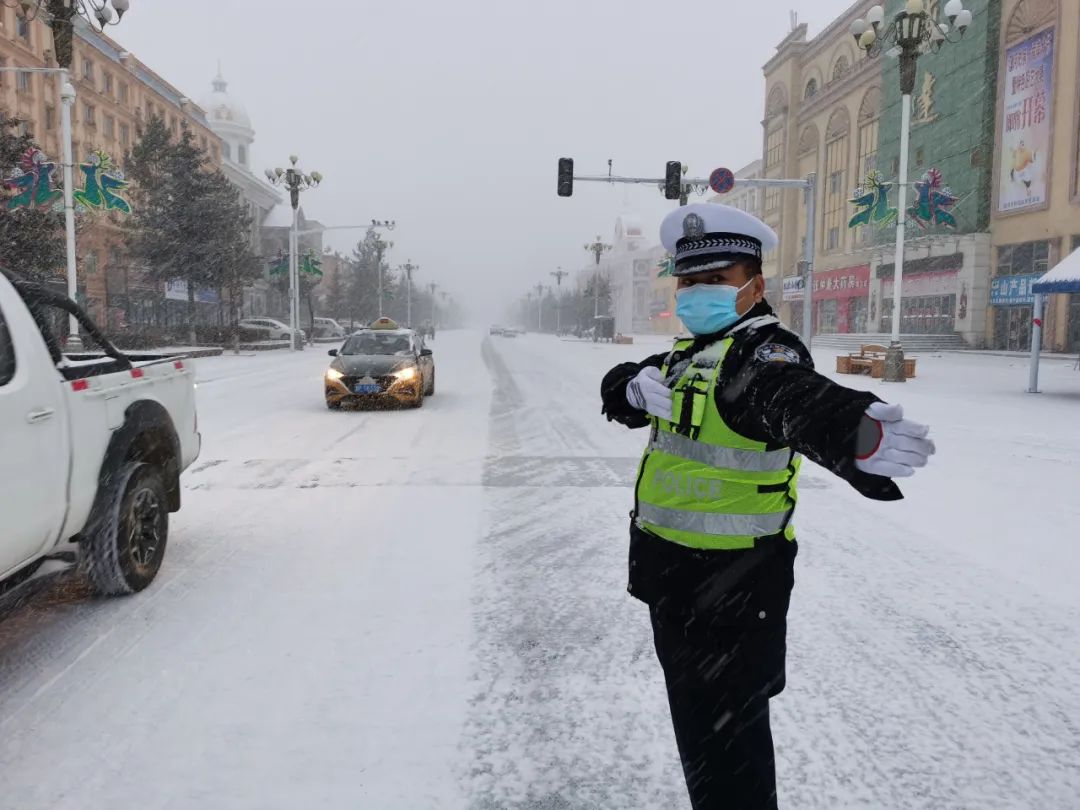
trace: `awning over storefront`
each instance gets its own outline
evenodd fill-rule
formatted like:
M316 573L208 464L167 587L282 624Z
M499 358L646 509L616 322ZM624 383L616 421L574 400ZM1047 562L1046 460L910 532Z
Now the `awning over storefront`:
M1060 293L1080 293L1080 249L1074 251L1030 286L1035 295L1032 338L1031 359L1029 374L1029 393L1038 393L1038 383L1039 359L1042 337L1042 317L1046 295Z

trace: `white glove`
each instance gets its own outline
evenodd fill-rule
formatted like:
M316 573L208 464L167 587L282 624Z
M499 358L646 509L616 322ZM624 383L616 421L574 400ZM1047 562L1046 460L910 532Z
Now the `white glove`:
M626 390L626 398L633 407L670 422L672 415L672 390L662 383L661 369L649 366L641 370L635 378L628 383Z
M903 418L903 407L876 401L867 410L865 415L877 423L880 435L877 445L868 455L857 456L855 465L861 472L892 478L913 476L916 468L926 467L929 457L936 452L934 442L927 438L930 427Z

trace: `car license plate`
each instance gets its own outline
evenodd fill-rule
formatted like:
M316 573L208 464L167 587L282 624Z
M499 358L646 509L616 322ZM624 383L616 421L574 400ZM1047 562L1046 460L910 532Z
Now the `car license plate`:
M355 385L354 392L358 394L376 394L381 392L381 386L377 383L364 383Z

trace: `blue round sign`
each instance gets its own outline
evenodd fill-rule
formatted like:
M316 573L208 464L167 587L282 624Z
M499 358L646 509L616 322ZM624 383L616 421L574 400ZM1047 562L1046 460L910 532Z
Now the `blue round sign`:
M735 178L734 174L730 169L724 168L718 168L711 173L709 180L710 186L715 193L722 194L726 193L732 190L735 184Z

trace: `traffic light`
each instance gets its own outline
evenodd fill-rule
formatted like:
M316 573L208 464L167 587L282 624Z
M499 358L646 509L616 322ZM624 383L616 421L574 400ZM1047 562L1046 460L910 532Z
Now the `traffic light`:
M664 190L664 195L667 200L677 200L681 198L682 194L682 164L678 161L667 161L666 168Z
M573 190L573 172L574 162L572 158L560 158L558 162L558 183L557 192L559 197L568 197L572 196Z

